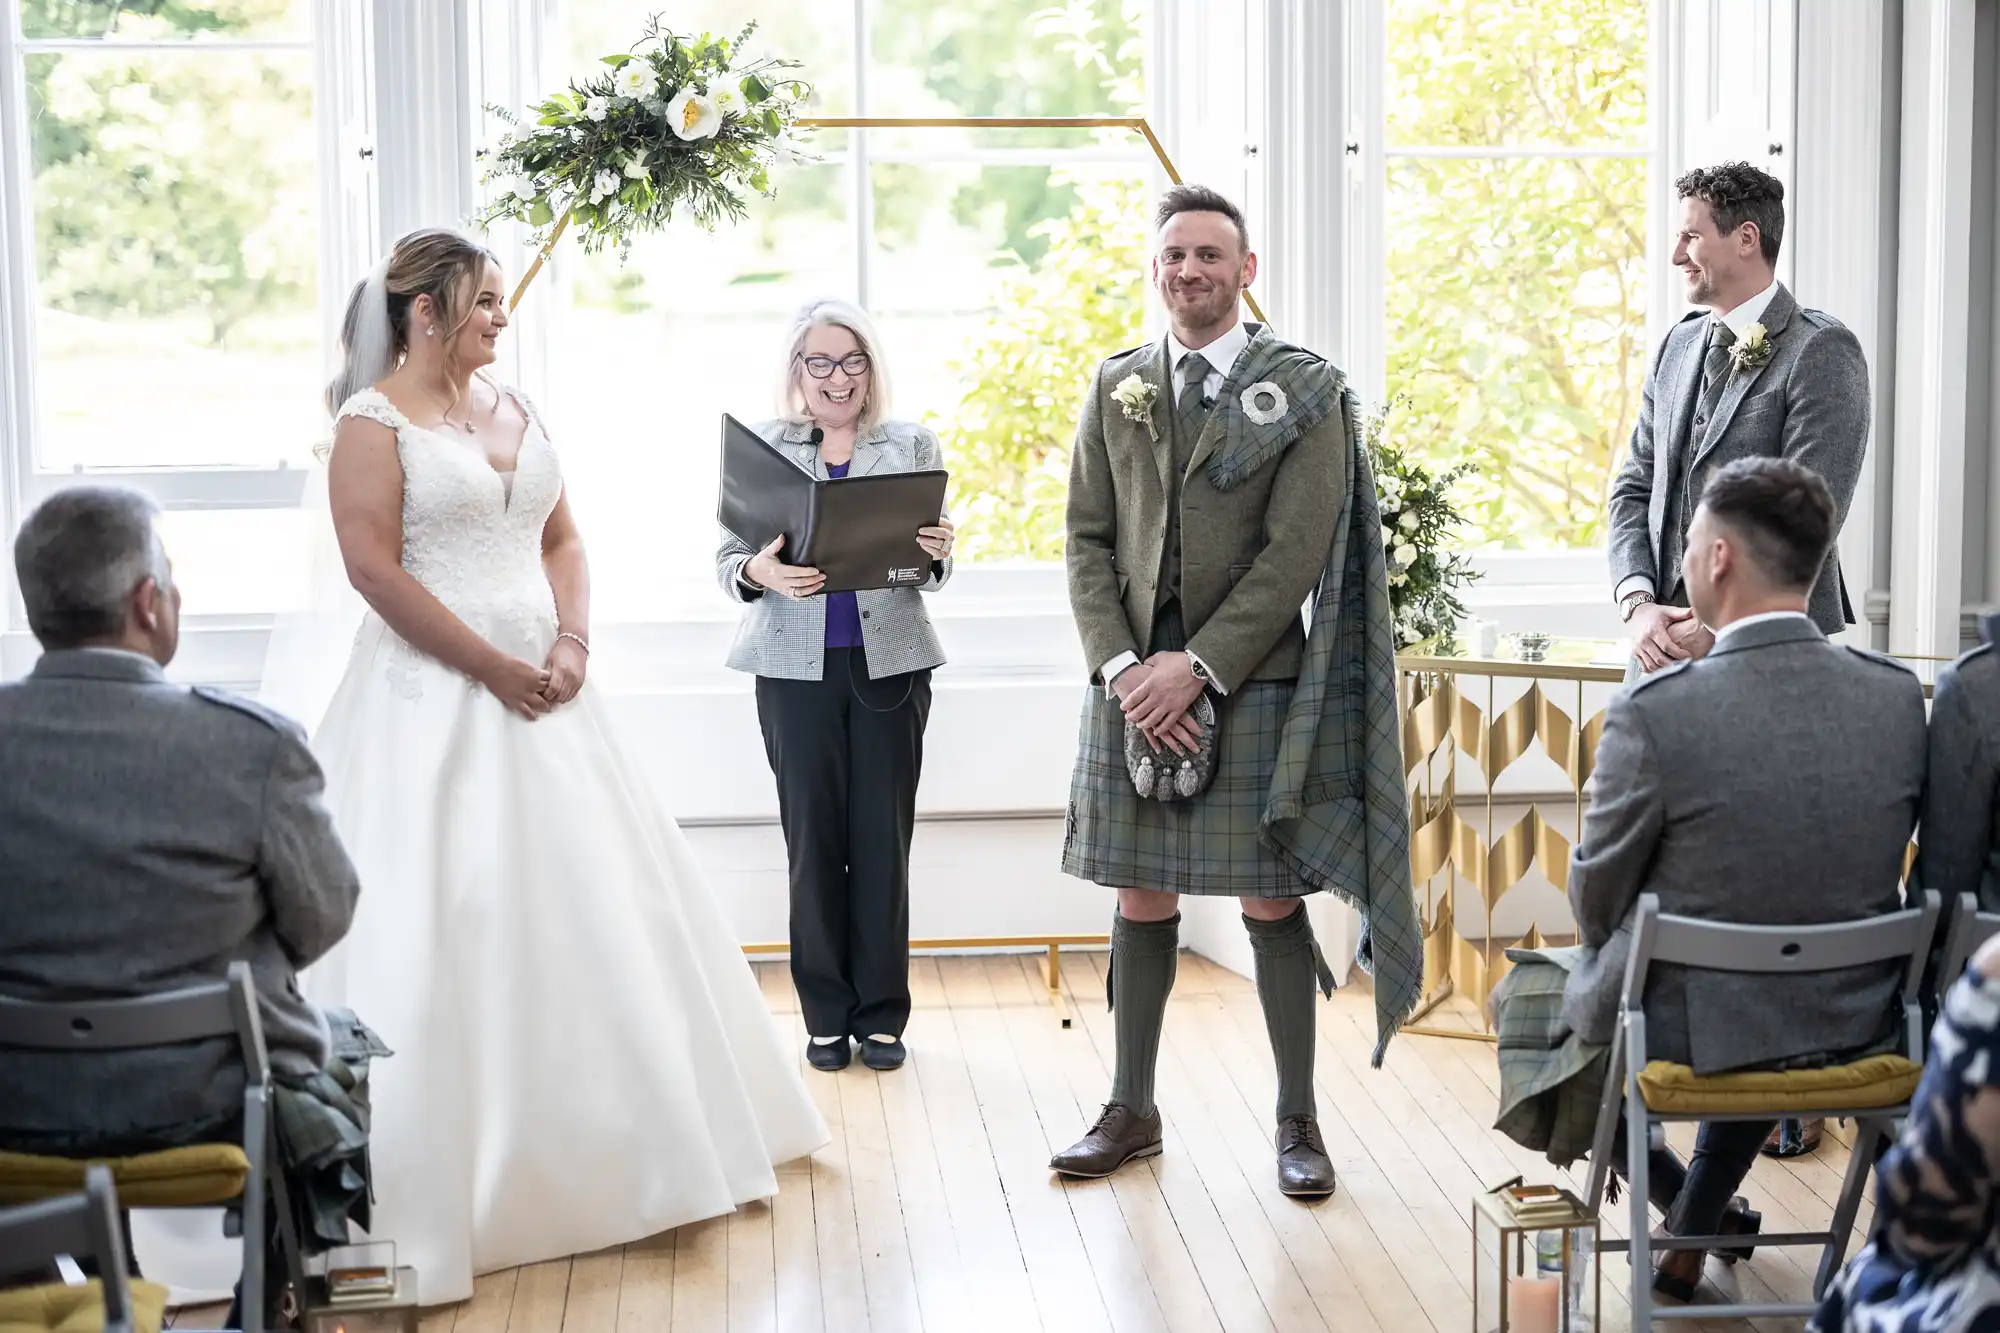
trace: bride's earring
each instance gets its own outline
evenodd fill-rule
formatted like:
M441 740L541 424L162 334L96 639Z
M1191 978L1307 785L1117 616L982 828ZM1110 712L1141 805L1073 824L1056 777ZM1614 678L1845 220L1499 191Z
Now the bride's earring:
M435 336L436 332L436 328L434 324L427 326L426 335L428 337Z

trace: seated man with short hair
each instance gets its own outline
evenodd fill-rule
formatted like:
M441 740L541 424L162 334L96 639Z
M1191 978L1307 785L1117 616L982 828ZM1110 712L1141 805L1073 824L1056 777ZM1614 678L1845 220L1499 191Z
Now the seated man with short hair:
M177 650L179 597L147 497L118 487L80 487L55 493L27 518L15 542L16 569L29 623L45 652L27 678L0 687L0 996L29 1001L128 998L222 980L235 960L251 964L272 1065L282 1084L319 1106L293 1105L332 1139L364 1144L365 1108L365 1084L332 1056L372 1046L372 1036L345 1014L334 1023L300 996L295 971L322 957L348 930L358 898L358 879L322 803L323 776L296 723L223 691L173 685L161 671ZM236 1041L217 1039L178 1047L90 1053L5 1049L0 1091L0 1150L65 1157L126 1155L201 1142L240 1141L244 1076ZM292 1198L331 1222L361 1200L330 1203L301 1177Z
M1690 529L1684 572L1694 610L1717 637L1711 652L1636 682L1610 704L1596 758L1592 798L1570 868L1569 895L1583 946L1566 981L1560 1017L1586 1052L1612 1040L1637 899L1655 893L1665 914L1749 924L1825 924L1901 910L1900 871L1922 789L1925 761L1924 700L1917 677L1890 658L1830 643L1807 615L1807 598L1834 537L1834 504L1819 476L1790 461L1756 457L1721 467L1708 482ZM1661 964L1649 974L1644 1001L1649 1059L1690 1065L1697 1074L1840 1063L1895 1046L1900 1031L1891 1009L1900 974L1893 964L1788 976L1752 976ZM1704 1123L1686 1176L1654 1156L1654 1196L1673 1235L1737 1234L1751 1229L1733 1198L1775 1121ZM1507 1009L1537 987L1546 1012L1548 967L1533 964L1508 977L1501 1001L1503 1108L1550 1090L1509 1050L1509 1027L1519 1038L1521 1015ZM1703 1252L1662 1252L1654 1288L1686 1300L1700 1280ZM1587 1104L1601 1096L1603 1059Z

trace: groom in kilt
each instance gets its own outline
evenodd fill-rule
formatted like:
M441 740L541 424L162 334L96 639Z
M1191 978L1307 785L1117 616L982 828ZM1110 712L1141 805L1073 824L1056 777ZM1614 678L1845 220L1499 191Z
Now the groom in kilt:
M1066 559L1071 607L1093 677L1083 707L1063 858L1064 872L1117 890L1110 985L1117 1051L1112 1097L1090 1132L1050 1162L1059 1174L1093 1179L1162 1150L1162 1121L1153 1096L1155 1062L1178 953L1178 894L1236 897L1256 958L1256 981L1278 1070L1276 1151L1279 1188L1289 1195L1323 1196L1335 1190L1335 1175L1317 1124L1313 1093L1316 982L1330 994L1333 980L1315 942L1303 899L1319 888L1269 845L1263 828L1307 640L1301 607L1319 584L1350 496L1352 458L1339 371L1239 319L1238 300L1257 272L1240 209L1212 189L1179 184L1159 202L1151 277L1170 317L1167 337L1105 360L1083 405L1068 494ZM1197 704L1205 697L1215 711L1213 777L1199 794L1141 797L1126 753L1129 726L1171 774L1203 737Z

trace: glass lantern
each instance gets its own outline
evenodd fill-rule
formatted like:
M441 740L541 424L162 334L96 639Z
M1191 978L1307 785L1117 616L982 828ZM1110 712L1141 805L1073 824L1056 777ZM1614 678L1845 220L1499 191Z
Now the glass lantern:
M325 1255L323 1273L309 1277L301 1327L305 1333L417 1333L420 1321L416 1270L397 1265L394 1243L383 1241L335 1248Z
M1524 1185L1518 1177L1474 1199L1473 1272L1474 1333L1595 1333L1600 1326L1601 1288L1598 1218L1572 1192L1557 1187Z

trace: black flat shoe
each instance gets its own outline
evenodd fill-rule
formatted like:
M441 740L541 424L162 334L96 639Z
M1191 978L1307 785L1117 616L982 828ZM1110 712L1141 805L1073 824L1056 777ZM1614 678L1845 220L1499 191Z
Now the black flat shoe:
M826 1072L836 1072L846 1068L851 1063L852 1053L850 1042L844 1038L836 1042L821 1043L814 1041L809 1043L807 1050L807 1061L816 1069Z
M902 1041L896 1038L884 1041L871 1037L863 1037L858 1039L861 1050L861 1060L868 1068L881 1072L893 1070L901 1067L907 1058L907 1051Z

